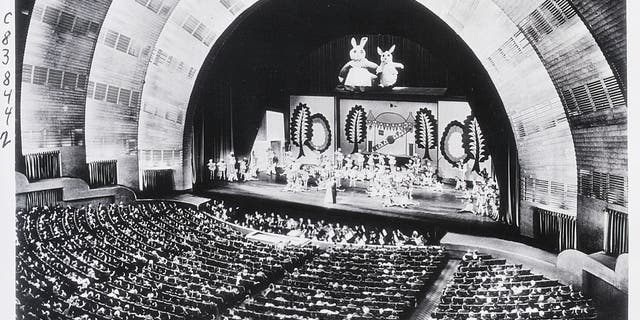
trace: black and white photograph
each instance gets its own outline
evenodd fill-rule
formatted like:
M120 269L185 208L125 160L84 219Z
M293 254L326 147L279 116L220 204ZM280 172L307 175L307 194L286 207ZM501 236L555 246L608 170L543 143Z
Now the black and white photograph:
M31 320L415 320L634 319L629 297L634 263L630 255L633 237L632 157L628 106L634 78L627 73L631 3L619 0L13 0L0 7L0 113L2 234L2 319Z

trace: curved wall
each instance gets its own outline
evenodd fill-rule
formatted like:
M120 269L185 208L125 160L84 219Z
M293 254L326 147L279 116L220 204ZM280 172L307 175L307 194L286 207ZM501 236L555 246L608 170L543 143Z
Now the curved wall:
M71 1L38 0L35 4L26 43L22 86L21 115L22 153L46 148L62 150L65 175L82 177L86 161L117 159L120 183L138 189L140 172L146 168L169 167L174 169L177 189L191 189L190 154L184 154L185 127L190 125L187 107L199 71L211 49L225 44L220 38L239 17L250 18L250 13L241 14L255 2L236 0L207 1L201 0L157 0ZM627 58L620 39L619 15L615 5L607 6L594 1L540 0L533 1L481 0L420 0L421 4L440 18L466 42L490 75L508 114L516 139L521 170L521 233L532 235L532 207L543 206L577 215L581 249L592 250L601 246L602 207L611 205L626 206L627 165L626 140L626 99L620 85ZM598 8L608 9L603 17L597 17ZM618 26L609 30L608 25Z

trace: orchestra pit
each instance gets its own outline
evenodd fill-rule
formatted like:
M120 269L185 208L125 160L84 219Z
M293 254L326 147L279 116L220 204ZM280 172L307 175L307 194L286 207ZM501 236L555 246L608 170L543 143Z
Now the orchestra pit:
M16 2L16 55L15 216L15 314L17 319L233 320L512 319L628 319L629 281L626 1L564 0L310 0L29 0Z

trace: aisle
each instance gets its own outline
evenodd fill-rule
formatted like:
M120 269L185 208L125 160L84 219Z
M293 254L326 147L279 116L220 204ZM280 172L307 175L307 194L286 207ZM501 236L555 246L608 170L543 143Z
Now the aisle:
M426 292L424 298L421 303L417 306L412 315L409 319L414 320L419 320L428 319L432 311L436 308L440 301L440 297L444 288L446 287L448 281L456 270L460 260L454 259L450 259L438 278Z

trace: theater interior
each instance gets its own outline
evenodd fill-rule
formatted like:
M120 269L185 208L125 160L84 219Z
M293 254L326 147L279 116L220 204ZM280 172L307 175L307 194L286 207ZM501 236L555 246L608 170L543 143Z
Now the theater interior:
M16 0L15 146L15 312L17 319L628 319L629 263L627 84L627 3L622 0L309 0Z

